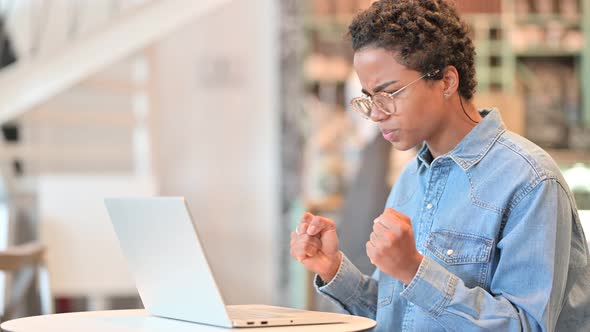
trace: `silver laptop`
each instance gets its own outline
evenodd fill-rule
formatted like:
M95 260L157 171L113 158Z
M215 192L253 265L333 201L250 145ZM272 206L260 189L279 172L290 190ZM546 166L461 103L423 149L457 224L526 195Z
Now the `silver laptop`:
M225 305L200 241L184 198L178 197L155 197L151 198L113 198L105 199L105 204L130 270L135 279L137 289L145 308L151 315L225 327L249 327L338 323L350 321L352 316L341 314L299 310L288 308L263 305Z

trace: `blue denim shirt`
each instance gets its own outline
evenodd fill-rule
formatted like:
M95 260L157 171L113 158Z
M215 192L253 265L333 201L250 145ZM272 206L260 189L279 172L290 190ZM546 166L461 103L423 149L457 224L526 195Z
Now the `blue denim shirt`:
M364 275L344 257L337 275L326 285L316 276L315 284L317 289L347 312L375 319L377 324L373 331L475 331L480 330L513 331L590 331L590 275L588 265L588 249L572 195L557 166L547 153L526 139L506 130L497 111L481 111L484 118L452 151L433 160L425 145L416 158L407 165L388 198L387 206L411 217L417 248L425 256L413 280L407 285L378 270L371 276Z

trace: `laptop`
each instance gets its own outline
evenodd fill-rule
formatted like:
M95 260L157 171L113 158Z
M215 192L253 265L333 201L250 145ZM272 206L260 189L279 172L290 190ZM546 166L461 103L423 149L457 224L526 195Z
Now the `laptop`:
M289 308L264 305L226 305L208 263L206 255L184 197L151 197L149 198L106 198L105 204L123 253L133 276L144 307L151 315L229 328L236 327L251 327L341 323L350 321L352 316L342 314L300 310Z

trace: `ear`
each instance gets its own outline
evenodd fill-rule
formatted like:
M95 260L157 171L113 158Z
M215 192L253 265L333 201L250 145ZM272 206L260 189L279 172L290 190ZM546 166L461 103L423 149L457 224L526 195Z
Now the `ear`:
M444 70L443 79L442 79L444 87L443 91L443 95L447 98L453 95L458 91L459 85L459 75L457 69L453 66L447 66Z

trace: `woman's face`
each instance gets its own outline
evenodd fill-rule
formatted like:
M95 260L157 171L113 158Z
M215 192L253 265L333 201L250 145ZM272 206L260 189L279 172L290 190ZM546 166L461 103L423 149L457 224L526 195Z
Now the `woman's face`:
M444 99L443 94L444 82L420 79L399 93L395 95L395 113L390 115L377 111L371 116L372 120L378 122L384 138L392 143L397 150L407 150L423 142L433 139L443 122L445 116L443 108ZM379 48L365 48L356 52L354 56L354 66L359 78L365 94L371 96L378 92L392 93L421 77L422 73L409 69L397 62L392 52Z

